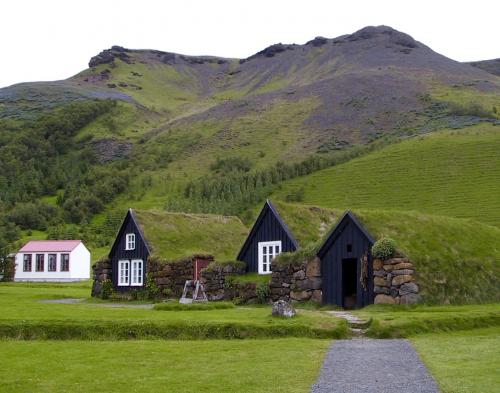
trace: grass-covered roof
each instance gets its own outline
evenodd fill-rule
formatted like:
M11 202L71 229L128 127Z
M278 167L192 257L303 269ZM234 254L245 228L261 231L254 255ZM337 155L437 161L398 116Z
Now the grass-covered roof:
M169 260L195 254L211 254L218 260L234 259L248 232L247 228L243 225L239 218L235 217L206 214L190 214L148 210L134 210L136 220L144 234L153 254Z
M441 301L445 298L466 301L500 300L498 288L500 284L500 228L472 220L422 214L417 212L371 209L354 209L353 213L374 238L391 237L397 242L398 249L405 253L414 262L420 281L429 300ZM301 248L308 247L318 248L343 214L343 210L331 209L273 201L274 205L300 243Z

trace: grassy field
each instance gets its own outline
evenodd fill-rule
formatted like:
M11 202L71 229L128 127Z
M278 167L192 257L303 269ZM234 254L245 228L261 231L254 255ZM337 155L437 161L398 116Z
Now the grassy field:
M411 339L419 354L438 383L443 393L495 393L500 390L500 327L481 329L448 333L423 335Z
M316 378L325 353L330 344L330 340L292 339L224 341L219 340L195 341L84 342L80 341L64 342L45 341L41 342L0 342L0 390L11 393L38 392L156 392L160 391L179 392L307 392Z
M253 306L183 312L175 311L162 311L140 308L132 308L129 303L109 305L110 303L93 299L73 304L48 303L43 301L68 298L88 298L90 293L90 285L30 284L0 284L0 336L14 338L68 338L109 339L152 338L156 337L192 339L201 338L217 338L284 337L288 336L303 337L343 337L347 335L347 329L343 320L337 319L321 311L307 310L301 311L297 317L289 320L271 317L270 306Z
M500 226L500 205L497 200L500 193L499 171L500 167L500 131L492 124L482 124L461 130L445 130L392 145L341 165L323 170L304 177L286 181L274 196L284 200L287 196L297 194L297 190L303 190L303 203L342 209L367 208L414 210L425 213L476 219L482 222Z
M372 320L371 324L367 331L368 336L380 338L394 338L415 336L420 334L436 332L448 332L456 330L470 330L483 327L500 326L500 303L495 304L452 306L427 306L421 305L410 307L405 307L374 305L355 311L356 315L367 321Z

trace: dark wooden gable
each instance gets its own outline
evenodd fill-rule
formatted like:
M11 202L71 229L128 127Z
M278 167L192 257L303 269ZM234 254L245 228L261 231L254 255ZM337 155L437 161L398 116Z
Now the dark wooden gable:
M373 302L373 273L371 257L371 248L374 242L373 238L352 213L348 211L344 215L328 236L324 243L319 250L317 254L321 260L322 278L323 303L335 304L345 308L344 297L347 284L356 285L356 307L362 307ZM364 288L360 281L361 267L361 260L366 255L367 261L366 265L368 278L366 280L366 287ZM346 283L346 276L344 275L349 267L348 263L352 263L351 267L355 273L355 282Z
M280 216L276 209L268 199L266 201L259 215L236 259L246 263L247 272L258 272L258 243L266 241L276 241L281 240L282 244L282 252L289 252L297 250L298 243L289 229Z
M138 222L133 210L129 209L118 232L115 240L108 255L112 268L112 281L116 289L123 291L129 290L130 287L117 286L118 278L118 261L123 260L142 259L144 268L143 284L145 280L147 269L147 259L151 253L150 247ZM126 234L135 233L135 250L126 250Z

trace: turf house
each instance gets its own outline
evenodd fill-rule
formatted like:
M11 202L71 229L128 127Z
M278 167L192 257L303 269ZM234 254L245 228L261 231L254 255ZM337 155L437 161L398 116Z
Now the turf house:
M266 201L260 213L242 247L237 257L237 260L245 262L247 272L256 272L260 274L271 274L271 262L273 258L283 252L292 252L298 249L298 243L288 227L281 217L277 210L269 200Z
M235 254L247 230L238 218L204 214L189 214L129 209L122 223L107 257L94 264L94 285L91 293L97 297L105 285L111 285L113 291L120 293L145 290L148 286L148 277L155 281L156 285L168 287L177 294L187 280L199 279L201 271L215 258L219 260L226 260Z

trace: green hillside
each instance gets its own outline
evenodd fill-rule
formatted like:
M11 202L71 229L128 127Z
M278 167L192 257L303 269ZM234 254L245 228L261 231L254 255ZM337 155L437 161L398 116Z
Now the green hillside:
M394 144L341 165L322 170L307 176L290 180L282 184L274 196L283 199L297 198L305 203L328 207L347 208L372 208L408 210L414 210L425 213L467 218L473 218L482 222L500 226L500 127L486 123L458 130L446 130Z
M353 209L354 213L375 239L382 237L390 237L396 240L398 249L410 257L416 268L419 282L426 301L439 303L446 302L488 302L500 300L498 288L500 284L500 229L472 220L422 214L414 212L372 209ZM311 253L321 245L325 237L342 215L345 210L323 208L315 206L301 205L272 201L291 230L299 239L306 253Z

